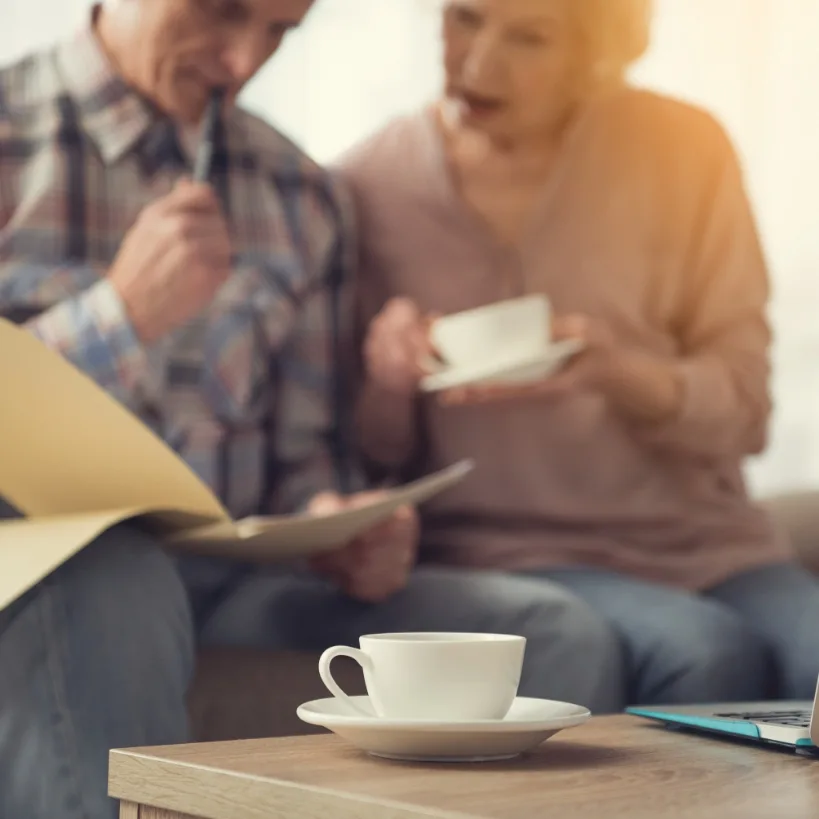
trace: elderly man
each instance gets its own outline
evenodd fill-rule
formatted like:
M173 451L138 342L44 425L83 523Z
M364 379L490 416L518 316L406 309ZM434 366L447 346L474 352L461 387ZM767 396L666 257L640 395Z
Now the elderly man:
M94 9L91 24L74 38L0 72L0 314L11 317L84 371L160 434L210 484L235 517L305 508L320 511L366 500L345 444L343 361L349 360L345 291L351 271L346 206L328 177L271 127L234 107L236 95L309 11L311 0L121 0ZM579 700L599 708L619 706L620 672L615 643L601 620L564 592L526 580L432 568L414 571L417 521L406 509L385 525L332 557L298 569L272 572L216 561L173 559L145 534L126 526L109 532L0 614L0 815L5 819L102 819L116 814L106 795L106 760L110 747L173 743L187 740L185 698L197 643L313 648L355 640L364 631L429 630L514 632L529 638L523 691ZM212 186L188 181L202 114L214 86L226 87L224 127L217 131Z

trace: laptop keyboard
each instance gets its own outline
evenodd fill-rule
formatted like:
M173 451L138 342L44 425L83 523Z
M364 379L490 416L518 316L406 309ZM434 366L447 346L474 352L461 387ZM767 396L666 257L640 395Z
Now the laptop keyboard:
M752 712L720 713L714 715L726 719L743 720L803 728L810 728L811 710L784 710L765 712L757 711Z

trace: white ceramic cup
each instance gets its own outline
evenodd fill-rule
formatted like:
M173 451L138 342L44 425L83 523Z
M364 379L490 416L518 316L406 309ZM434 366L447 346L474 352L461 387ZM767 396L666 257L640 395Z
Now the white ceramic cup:
M549 300L542 294L533 294L519 298L507 300L442 317L434 321L430 329L430 339L437 352L449 367L457 367L495 360L507 361L521 360L541 353L551 345L551 308Z
M524 637L509 635L457 633L397 633L361 636L359 649L338 645L325 651L319 660L319 674L328 690L355 712L371 716L340 688L331 674L331 661L338 656L349 656L362 667L368 694L375 713L384 719L435 721L470 721L502 719L506 716L516 697L520 679L526 642Z

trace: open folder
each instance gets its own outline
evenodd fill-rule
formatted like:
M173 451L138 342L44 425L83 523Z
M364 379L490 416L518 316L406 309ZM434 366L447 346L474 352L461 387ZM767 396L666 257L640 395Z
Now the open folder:
M418 505L462 480L473 467L467 460L403 487L387 490L372 504L326 516L300 515L252 518L234 522L221 503L180 457L144 424L79 370L24 330L0 318L0 494L20 510L25 518L0 521L0 611L112 526L137 518L163 535L172 549L254 562L274 562L340 548L408 503Z

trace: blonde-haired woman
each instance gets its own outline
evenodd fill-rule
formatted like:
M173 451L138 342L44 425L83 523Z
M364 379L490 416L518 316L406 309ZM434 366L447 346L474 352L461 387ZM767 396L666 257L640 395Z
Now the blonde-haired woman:
M339 166L358 202L362 237L361 307L366 334L360 422L363 447L372 462L389 471L425 471L469 455L480 465L473 478L429 508L425 516L425 561L535 577L565 585L609 622L622 640L630 675L629 699L646 703L812 696L819 670L819 590L811 577L794 565L788 547L746 495L739 463L764 447L769 408L766 269L735 154L724 132L710 115L677 101L628 86L624 71L647 46L651 4L643 0L448 0L444 9L445 95L428 110L400 119L347 155ZM429 318L537 290L548 295L558 315L557 334L584 338L587 350L554 379L518 390L469 390L440 399L419 394Z

